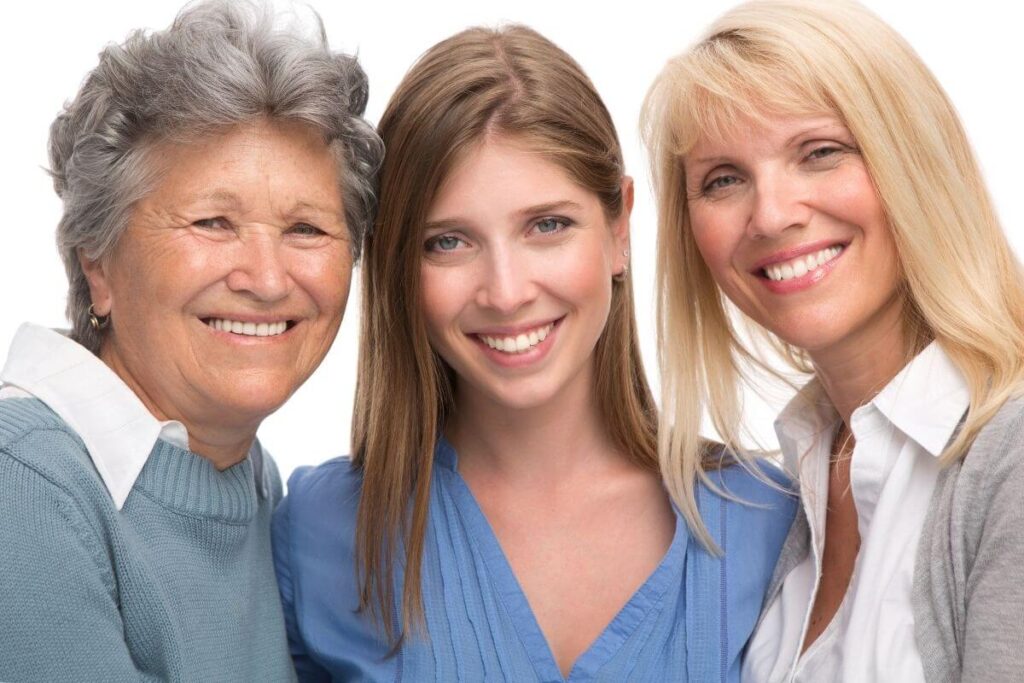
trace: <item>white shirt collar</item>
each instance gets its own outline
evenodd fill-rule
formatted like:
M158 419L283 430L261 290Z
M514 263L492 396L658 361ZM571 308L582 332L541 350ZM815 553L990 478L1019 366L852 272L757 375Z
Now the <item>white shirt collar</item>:
M899 373L871 402L888 420L932 455L938 457L945 448L969 406L970 392L964 375L954 364L938 342L932 342Z
M28 394L42 401L73 429L83 441L117 509L121 509L157 440L162 439L182 449L188 449L188 434L184 425L177 421L162 422L152 415L137 396L110 368L91 352L57 331L27 323L20 327L13 340L6 363L0 374L0 381L25 393L20 394L5 388L0 398Z
M937 342L932 342L898 373L870 402L891 423L932 455L938 457L948 443L969 405L970 393L964 376ZM839 417L819 381L815 378L806 384L781 412L774 425L789 468L799 471L794 457L806 451L810 444L835 427ZM853 415L866 407L862 405Z

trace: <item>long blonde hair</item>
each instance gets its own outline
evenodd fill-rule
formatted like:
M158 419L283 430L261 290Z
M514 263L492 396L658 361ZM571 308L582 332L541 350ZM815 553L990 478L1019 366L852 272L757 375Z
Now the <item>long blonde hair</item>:
M963 456L982 427L1008 398L1020 392L1024 375L1024 292L1020 268L1003 234L958 116L944 91L913 49L888 25L856 2L767 1L746 3L723 15L697 44L668 63L651 88L644 105L642 125L651 160L658 201L658 317L663 394L663 424L659 446L664 477L692 523L694 482L704 477L697 434L705 408L726 444L748 463L751 457L742 445L739 388L750 364L770 371L770 363L742 342L732 322L732 309L715 284L698 251L690 228L683 159L699 138L725 135L747 122L762 122L769 116L832 113L846 125L856 139L887 216L899 256L909 355L934 338L966 376L971 398L965 423L941 458L946 465ZM773 337L773 343L796 370L812 371L807 354Z
M383 114L378 130L387 150L380 174L380 212L364 246L362 330L353 431L354 464L362 470L363 482L357 522L357 552L361 583L360 607L370 612L389 638L422 623L421 563L429 502L435 441L453 408L453 372L429 346L420 303L419 280L423 247L422 230L430 207L449 172L468 150L493 133L514 138L561 168L577 183L595 193L610 219L624 211L622 154L610 115L580 67L553 43L526 27L512 26L497 30L478 28L463 31L428 50L405 76ZM614 281L609 319L595 349L596 393L601 414L615 444L641 466L657 472L656 410L642 367L635 328L631 281ZM399 553L405 554L400 624L388 617L395 602L394 569Z

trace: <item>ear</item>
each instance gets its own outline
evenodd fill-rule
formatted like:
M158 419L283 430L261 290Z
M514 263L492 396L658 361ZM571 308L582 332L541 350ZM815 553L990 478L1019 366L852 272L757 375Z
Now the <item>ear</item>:
M628 253L630 244L630 218L634 203L634 180L629 176L624 176L621 183L622 207L620 215L613 221L612 228L616 247L613 273L620 274L626 270L629 263Z
M95 314L99 316L108 316L113 305L112 294L105 265L102 260L92 260L88 258L82 248L78 248L77 256L89 286L91 300Z

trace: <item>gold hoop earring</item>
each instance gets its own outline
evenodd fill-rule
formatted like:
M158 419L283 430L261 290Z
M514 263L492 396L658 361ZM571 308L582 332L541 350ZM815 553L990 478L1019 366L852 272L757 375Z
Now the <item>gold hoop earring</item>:
M89 321L91 326L94 331L99 332L107 327L110 321L110 315L102 316L97 315L94 309L94 304L90 304L88 308Z

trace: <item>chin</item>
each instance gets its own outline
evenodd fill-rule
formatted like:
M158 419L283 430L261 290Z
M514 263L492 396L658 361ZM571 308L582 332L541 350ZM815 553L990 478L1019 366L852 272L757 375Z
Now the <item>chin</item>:
M245 383L240 383L228 391L215 391L207 394L208 400L219 413L233 416L237 420L244 422L261 421L280 408L291 395L292 391L283 392L276 388L271 389L263 385L255 386Z

